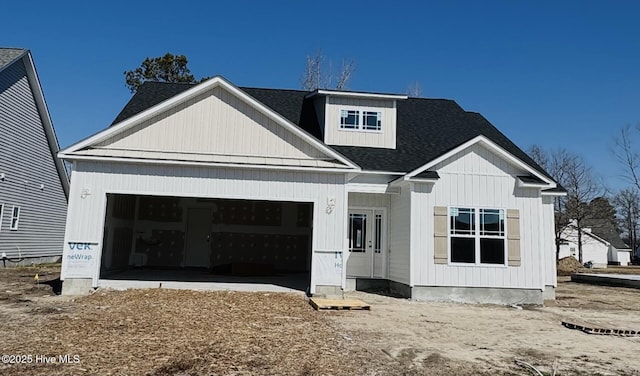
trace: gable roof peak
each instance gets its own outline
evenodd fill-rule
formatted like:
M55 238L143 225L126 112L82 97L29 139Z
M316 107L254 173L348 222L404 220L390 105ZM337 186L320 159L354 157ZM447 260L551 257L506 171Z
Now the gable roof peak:
M6 66L12 63L16 60L29 52L29 50L21 48L0 47L0 70Z

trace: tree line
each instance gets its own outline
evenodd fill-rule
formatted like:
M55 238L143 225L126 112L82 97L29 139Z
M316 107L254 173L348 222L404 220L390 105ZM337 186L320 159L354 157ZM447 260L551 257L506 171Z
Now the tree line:
M556 258L558 259L565 229L572 225L577 231L578 259L582 264L585 229L596 220L612 227L621 238L631 248L634 255L639 243L638 232L640 221L640 154L635 151L634 129L630 127L624 127L615 140L614 152L628 184L619 190L611 190L603 180L595 174L592 168L582 156L563 148L548 151L538 145L531 146L526 152L566 190L566 196L554 197ZM634 128L640 136L640 126Z
M137 68L130 70L124 71L125 81L125 86L134 94L138 89L145 81L180 83L199 83L205 81L211 77L196 78L188 67L188 58L184 55L175 55L170 52L162 56L145 58ZM300 88L307 91L322 89L349 90L348 85L357 68L356 60L343 58L340 65L334 67L333 60L324 55L321 49L314 54L306 55L306 61L300 81ZM406 87L406 94L413 97L421 97L423 91L420 82L414 80Z

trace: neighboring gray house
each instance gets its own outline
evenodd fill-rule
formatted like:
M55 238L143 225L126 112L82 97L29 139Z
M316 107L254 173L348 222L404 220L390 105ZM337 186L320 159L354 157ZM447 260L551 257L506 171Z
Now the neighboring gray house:
M0 258L6 266L12 265L37 263L57 260L62 254L69 185L67 176L63 163L56 155L59 148L52 124L30 51L24 49L0 48Z

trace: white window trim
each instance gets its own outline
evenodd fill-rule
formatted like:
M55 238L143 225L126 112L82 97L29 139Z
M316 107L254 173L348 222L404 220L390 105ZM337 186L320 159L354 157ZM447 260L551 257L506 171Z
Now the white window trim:
M360 122L362 119L362 115L360 110L346 109L340 109L339 112L339 118L340 120L339 125L339 129L343 130L354 131L360 130L360 126L361 126ZM342 122L343 116L343 112L347 112L347 116L349 116L348 112L355 112L356 114L356 124L354 124L352 128L351 125L346 126Z
M508 268L508 245L507 236L508 232L506 215L507 209L500 207L468 206L470 205L456 205L447 207L447 250L448 264L452 266L482 267L497 268ZM475 240L475 262L471 263L451 262L451 239L453 234L451 232L451 208L468 208L474 210L474 220L476 225L473 235L463 234L456 234L455 237L474 238ZM504 215L504 236L486 235L480 236L480 209L493 210L502 210ZM503 239L504 243L504 264L496 264L480 263L480 238L486 238Z
M2 230L3 216L4 209L5 205L2 203L0 203L0 231Z
M15 204L12 208L11 212L10 223L10 230L14 231L18 230L19 226L19 222L21 209L20 206L15 206ZM17 216L14 216L14 213L17 208ZM15 225L14 222L14 218L15 220Z
M338 122L338 130L348 132L355 132L372 133L379 134L383 133L384 125L384 114L382 110L377 108L361 107L356 108L350 107L342 107L338 109L338 118L341 119L342 117L342 111L354 111L358 112L358 124L356 128L343 128L340 119ZM364 114L366 112L375 112L380 114L380 121L381 125L379 130L371 129L365 129L364 126L365 117Z

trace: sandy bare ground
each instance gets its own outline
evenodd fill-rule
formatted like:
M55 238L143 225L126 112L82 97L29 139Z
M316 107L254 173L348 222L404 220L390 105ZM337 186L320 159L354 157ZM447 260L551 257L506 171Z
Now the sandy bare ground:
M0 364L0 375L472 375L531 374L513 363L516 357L548 372L556 359L560 375L579 374L605 374L640 375L640 338L589 335L562 327L561 319L571 319L640 328L640 290L583 285L563 281L558 288L558 300L546 307L536 307L519 310L507 307L415 302L366 293L352 294L372 305L372 311L315 312L301 294L178 291L162 289L135 290L123 292L103 291L78 299L54 296L49 285L34 286L33 275L37 270L43 280L55 279L58 269L34 269L0 270L0 322L5 323L0 338L0 354L33 356L20 364ZM56 357L53 363L36 363L35 356ZM69 362L62 365L58 355L69 355Z
M357 292L349 295L372 303L372 311L366 316L353 312L345 312L331 317L337 327L352 336L358 345L374 350L378 349L408 369L414 369L424 374L433 375L486 373L490 374L523 373L523 369L513 364L516 357L548 373L557 359L558 374L640 375L640 337L624 337L587 334L562 327L561 321L596 323L608 327L640 330L640 290L570 283L565 276L557 289L557 300L542 307L526 307L521 310L508 307L481 305L466 305L447 303L423 303Z

